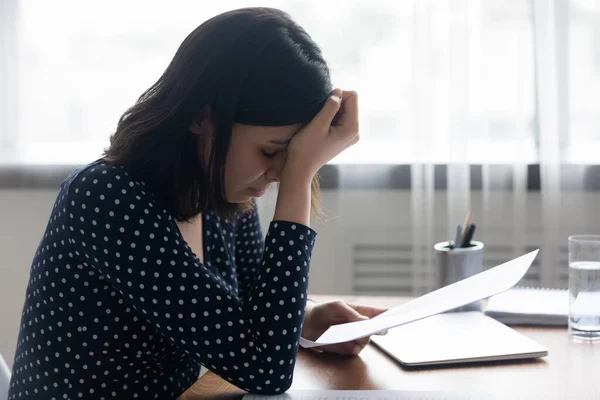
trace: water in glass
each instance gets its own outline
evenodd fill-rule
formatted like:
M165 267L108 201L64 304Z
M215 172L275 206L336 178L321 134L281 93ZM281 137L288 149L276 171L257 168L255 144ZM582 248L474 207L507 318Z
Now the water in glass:
M569 331L574 338L600 340L600 262L579 261L569 263L569 291L570 297Z

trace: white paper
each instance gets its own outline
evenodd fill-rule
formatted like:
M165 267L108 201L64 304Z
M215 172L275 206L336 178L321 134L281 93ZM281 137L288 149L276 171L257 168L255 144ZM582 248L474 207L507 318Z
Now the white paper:
M569 295L568 290L558 289L532 288L513 288L505 292L491 297L488 301L485 314L506 324L527 325L566 326L568 321L569 307Z
M450 310L491 296L506 291L518 283L528 270L538 253L539 249L493 268L425 295L387 311L369 320L336 325L332 326L314 342L301 338L299 343L303 347L308 348L350 341L368 336L411 322Z
M258 395L245 395L242 400L485 400L491 400L495 398L491 395L482 393L466 393L434 391L404 391L382 390L367 390L363 391L349 390L328 390L324 391L314 390L306 390L302 391L291 391L284 394L272 396Z

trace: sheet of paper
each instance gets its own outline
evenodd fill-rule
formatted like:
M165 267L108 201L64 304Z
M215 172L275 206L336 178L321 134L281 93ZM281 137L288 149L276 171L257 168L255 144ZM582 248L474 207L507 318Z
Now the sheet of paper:
M298 391L291 391L281 395L272 396L256 395L245 395L242 400L491 400L495 397L484 393L467 393L432 391L405 391L383 390L349 391L351 390L330 390L324 391L312 390Z
M381 332L385 330L450 310L491 296L505 291L517 284L526 273L538 253L539 249L453 284L447 286L391 309L369 320L336 325L332 326L314 342L301 338L300 345L307 348L355 340Z
M567 326L569 310L569 292L565 289L523 288L516 287L497 295L491 297L488 301L485 314L505 324L526 325L557 326Z

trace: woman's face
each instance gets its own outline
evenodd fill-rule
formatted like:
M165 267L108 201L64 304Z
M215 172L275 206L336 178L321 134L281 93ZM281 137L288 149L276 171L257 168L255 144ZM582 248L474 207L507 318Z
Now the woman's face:
M253 197L261 197L271 183L278 182L287 154L287 145L296 132L301 128L301 124L274 127L270 126L261 126L234 124L232 130L232 135L229 150L226 158L224 183L227 201L231 203L245 203ZM201 133L205 140L211 138L213 133L212 127L194 127L190 129L195 133ZM210 153L210 146L206 141L203 145L205 161Z
M245 203L253 197L261 197L269 185L274 182L278 182L287 154L287 146L296 132L301 128L300 124L276 127L258 126L233 124L232 136L225 167L225 185L227 201L231 203Z

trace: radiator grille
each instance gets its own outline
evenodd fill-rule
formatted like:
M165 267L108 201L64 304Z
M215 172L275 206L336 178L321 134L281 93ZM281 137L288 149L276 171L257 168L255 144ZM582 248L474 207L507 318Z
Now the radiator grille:
M409 240L404 239L404 243L394 243L395 239L399 239L403 235L365 235L361 240L356 237L351 249L352 259L352 293L356 295L379 295L402 296L420 295L434 289L435 261L432 246L421 246L415 250ZM566 245L557 245L555 249L556 262L544 263L542 259L542 251L536 258L525 276L517 285L536 287L542 286L543 273L553 273L552 287L566 288L568 283L568 249ZM518 256L542 247L534 244L527 244L517 249L513 246L501 243L485 242L483 268L488 269L501 264ZM376 243L372 242L374 238L378 239Z

